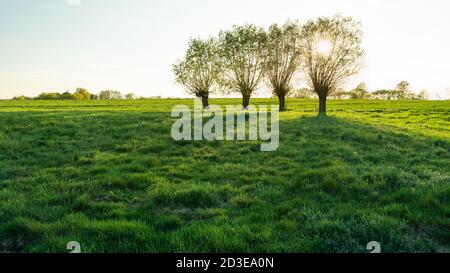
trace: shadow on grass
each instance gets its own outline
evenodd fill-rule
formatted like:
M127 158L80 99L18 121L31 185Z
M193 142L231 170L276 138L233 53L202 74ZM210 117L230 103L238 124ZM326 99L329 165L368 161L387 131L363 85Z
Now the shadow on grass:
M167 113L117 112L57 112L47 114L28 112L24 113L1 113L0 200L0 251L64 252L67 241L79 240L86 252L208 252L364 252L367 241L381 241L384 252L448 251L450 177L450 142L446 139L418 137L397 133L334 117L307 117L281 121L280 149L272 153L259 152L260 142L174 142L169 134L173 121Z

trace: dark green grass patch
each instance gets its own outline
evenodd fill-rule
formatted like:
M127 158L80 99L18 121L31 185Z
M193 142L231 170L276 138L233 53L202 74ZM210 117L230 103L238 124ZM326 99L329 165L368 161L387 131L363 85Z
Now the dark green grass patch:
M244 141L206 142L174 142L169 134L174 120L170 116L171 107L178 104L193 105L191 100L142 100L136 101L100 101L82 102L60 101L0 101L0 252L65 252L67 241L79 241L85 252L364 252L368 241L379 241L384 252L421 252L450 251L450 102L380 101L329 101L329 118L316 117L317 100L288 100L288 111L281 114L280 148L274 153L259 152L259 142ZM241 103L235 99L215 99L210 103L222 105ZM276 104L276 100L254 99L254 104Z

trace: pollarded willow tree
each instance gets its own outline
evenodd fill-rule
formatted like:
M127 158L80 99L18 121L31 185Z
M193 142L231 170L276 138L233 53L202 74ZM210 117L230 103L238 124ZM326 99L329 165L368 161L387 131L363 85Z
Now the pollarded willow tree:
M362 32L360 28L360 23L355 21L350 17L336 16L332 18L321 17L316 20L309 20L303 27L302 34L304 48L305 70L309 84L317 94L319 98L319 114L326 115L326 102L328 95L337 90L345 81L349 77L358 73L361 66L361 63L364 52L361 47L362 37Z
M301 26L296 22L288 22L281 27L276 24L270 26L267 35L267 47L268 53L266 58L265 73L273 93L279 99L279 111L286 111L285 102L286 97L292 90L292 81L294 74L298 71L301 61L301 53L302 49L301 42Z
M177 82L185 86L187 92L194 95L202 100L203 107L206 108L209 106L209 96L216 90L218 78L222 71L218 53L218 45L215 39L210 38L206 40L196 39L191 39L185 56L175 64L173 66L173 72Z
M220 53L224 71L220 82L227 88L233 91L239 92L242 96L244 110L249 106L250 99L255 90L260 86L264 78L264 70L265 58L267 54L266 43L266 32L262 28L250 24L242 26L234 26L232 30L220 32L219 36L220 46Z

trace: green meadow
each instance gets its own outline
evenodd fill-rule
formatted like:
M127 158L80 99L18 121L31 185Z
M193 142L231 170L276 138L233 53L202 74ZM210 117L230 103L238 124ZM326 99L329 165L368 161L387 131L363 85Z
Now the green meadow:
M170 133L174 119L170 117L171 108L177 104L193 105L192 100L44 101L0 101L0 252L67 252L66 246L69 241L79 241L83 252L365 252L369 241L380 241L383 252L450 252L450 101L401 101L329 100L327 117L317 117L318 100L291 99L286 102L289 111L280 113L280 146L276 152L261 152L259 141L174 141ZM211 104L241 104L239 99L212 99ZM252 104L277 104L277 100L253 99Z

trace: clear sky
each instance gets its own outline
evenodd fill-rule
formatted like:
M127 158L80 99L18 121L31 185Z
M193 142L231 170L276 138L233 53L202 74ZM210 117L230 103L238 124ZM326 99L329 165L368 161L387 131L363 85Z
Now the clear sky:
M363 23L364 39L363 46L366 52L365 66L361 74L348 82L350 87L361 81L367 82L369 89L392 88L401 80L408 80L414 90L427 89L434 99L438 93L443 98L450 96L450 1L445 0L227 0L29 0L0 0L0 99L22 94L33 96L45 91L72 91L79 85L95 92L100 90L111 89L147 96L184 96L183 88L175 84L170 67L184 52L189 38L214 36L221 30L229 29L233 24L253 23L266 27L275 22L282 24L288 19L297 19L301 22L320 16L332 16L337 13L347 16L352 16Z

